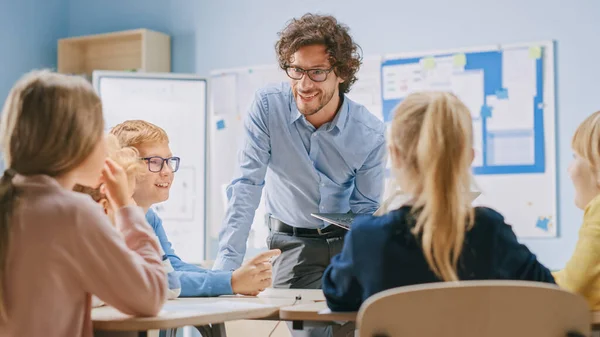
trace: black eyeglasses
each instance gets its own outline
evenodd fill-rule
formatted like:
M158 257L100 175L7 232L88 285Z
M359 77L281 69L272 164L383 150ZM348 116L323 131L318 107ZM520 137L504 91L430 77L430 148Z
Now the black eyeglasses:
M173 172L177 172L179 167L180 162L180 158L178 157L163 158L159 156L154 156L152 157L145 157L139 159L146 161L148 168L150 172L161 172L163 168L165 161L168 166Z
M315 82L324 82L327 78L328 74L333 70L333 67L326 69L308 69L306 70L298 67L288 66L284 68L288 76L292 79L297 80L301 80L306 73L310 79Z

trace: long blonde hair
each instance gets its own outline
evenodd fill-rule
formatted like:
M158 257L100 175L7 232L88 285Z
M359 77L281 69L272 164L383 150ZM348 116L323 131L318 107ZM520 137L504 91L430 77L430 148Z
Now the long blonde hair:
M574 134L571 145L573 150L584 159L588 161L594 170L597 171L600 169L600 111L597 111L586 118L578 127Z
M12 213L17 201L18 191L12 181L15 173L27 176L40 174L57 177L69 172L81 164L91 153L102 136L103 126L102 106L100 100L89 83L83 78L59 74L47 71L35 71L24 76L13 86L4 105L0 129L0 139L5 163L8 168L0 180L0 319L7 319L7 311L5 303L4 283L11 232L10 221Z
M391 125L390 148L398 155L402 165L402 170L410 184L414 202L412 211L417 220L412 232L420 238L425 257L432 271L444 281L458 281L457 266L462 249L465 233L473 226L473 210L469 193L471 181L470 167L472 160L472 120L468 108L453 94L441 92L423 92L409 95L395 110Z

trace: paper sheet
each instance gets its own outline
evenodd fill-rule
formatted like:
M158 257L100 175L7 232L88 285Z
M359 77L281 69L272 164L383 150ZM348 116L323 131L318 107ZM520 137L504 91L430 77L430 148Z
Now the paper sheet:
M426 85L423 77L421 65L419 64L403 64L399 65L391 65L383 67L382 73L383 79L383 99L388 100L401 99L413 92L425 89Z
M502 70L503 86L508 89L509 94L519 92L533 97L536 92L536 59L531 58L529 55L529 50L526 48L521 48L519 49L505 50L502 55Z
M474 158L472 166L478 167L483 165L483 135L482 124L481 120L473 121L473 142Z
M484 105L484 74L483 70L471 70L473 71L456 72L451 75L451 90L467 107L471 113L473 119L480 118L481 107Z
M491 117L487 119L487 130L492 131L521 130L529 130L533 131L534 127L534 113L532 109L533 105L533 96L525 92L519 91L514 91L509 89L507 99L499 99L494 94L487 97L488 104L492 109Z
M223 75L214 77L211 81L212 88L211 89L213 93L211 98L213 113L216 116L235 113L237 110L237 102L235 98L237 90L237 76L234 74L223 74Z
M504 135L500 134L488 134L488 153L487 157L488 161L488 165L532 165L535 161L535 154L533 133L528 134L527 132L519 134L517 133Z
M370 112L383 121L383 117L381 97L381 56L365 58L357 75L358 80L352 85L351 90L347 95L350 99L366 107Z

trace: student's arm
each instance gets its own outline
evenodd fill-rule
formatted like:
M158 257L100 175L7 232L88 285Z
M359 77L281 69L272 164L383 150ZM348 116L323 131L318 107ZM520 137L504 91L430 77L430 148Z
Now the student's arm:
M513 231L511 226L505 223L503 218L498 215L496 226L496 232L493 252L495 262L493 265L496 269L496 274L499 279L511 279L555 283L554 279L549 269L539 262L534 254L524 245L519 243L516 236Z
M239 164L238 175L227 188L228 207L224 219L222 228L219 235L219 247L213 270L232 270L241 266L246 250L247 240L255 212L260 202L265 176L271 153L270 137L268 127L268 112L265 98L259 94L257 94L246 118L244 126L245 134L244 144L238 155Z
M355 179L355 187L351 195L350 202L350 208L353 213L364 213L373 214L379 207L380 200L383 192L385 167L386 163L385 159L386 151L385 142L383 136L378 145L373 149L360 169L357 171Z
M117 232L99 206L82 203L78 207L78 214L74 221L77 228L65 245L65 260L80 281L84 290L95 295L101 300L126 314L146 316L152 316L157 314L165 301L168 289L166 275L161 262L159 245L140 208L133 206L123 207L116 212L116 222Z
M599 284L600 278L600 198L596 198L587 206L584 216L584 221L579 233L579 237L573 254L563 270L554 274L558 285L568 290L584 296L593 309L600 304L600 294L595 285Z
M181 287L181 297L204 297L226 295L233 294L231 283L231 278L232 272L227 271L221 272L213 272L185 262L180 259L176 254L164 230L161 219L153 210L149 210L146 217L153 229L160 242L160 244L175 271L179 272Z
M169 260L174 269L178 271L204 272L205 270L195 265L184 262L179 258L172 247L172 245L168 239L160 218L151 208L146 215L148 222L154 231L159 240L162 249Z
M357 311L362 303L362 289L355 277L353 259L353 231L351 230L346 234L343 248L340 254L333 257L330 264L324 273L322 286L326 299L328 307L333 311Z

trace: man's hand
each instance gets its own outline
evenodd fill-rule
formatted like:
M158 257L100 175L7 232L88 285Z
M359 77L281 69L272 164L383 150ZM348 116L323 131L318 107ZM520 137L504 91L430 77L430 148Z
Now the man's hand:
M235 270L232 275L231 282L232 289L235 294L239 294L253 296L257 295L266 288L272 284L272 266L271 259L280 255L281 251L277 249L264 252L256 256L242 265L239 269Z

